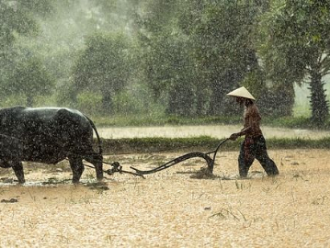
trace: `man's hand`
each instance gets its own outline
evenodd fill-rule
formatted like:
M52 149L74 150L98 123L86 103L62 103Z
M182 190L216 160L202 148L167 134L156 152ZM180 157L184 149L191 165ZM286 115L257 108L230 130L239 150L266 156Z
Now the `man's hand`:
M230 135L232 136L229 137L229 139L234 141L235 140L241 135L238 133L234 133Z

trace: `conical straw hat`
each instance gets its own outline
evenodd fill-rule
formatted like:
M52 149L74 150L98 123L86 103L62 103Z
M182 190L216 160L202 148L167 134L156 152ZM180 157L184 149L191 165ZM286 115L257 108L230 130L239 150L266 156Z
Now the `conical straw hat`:
M255 99L248 90L244 87L241 87L227 94L228 96L239 97L245 98L253 100L255 100Z

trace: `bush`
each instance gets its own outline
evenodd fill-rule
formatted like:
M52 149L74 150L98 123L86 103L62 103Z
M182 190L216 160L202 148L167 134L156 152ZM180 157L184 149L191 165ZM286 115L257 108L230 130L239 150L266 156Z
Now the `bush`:
M102 99L101 95L95 93L89 92L83 92L77 95L77 108L81 111L89 115L96 115L94 114L100 113L100 108Z

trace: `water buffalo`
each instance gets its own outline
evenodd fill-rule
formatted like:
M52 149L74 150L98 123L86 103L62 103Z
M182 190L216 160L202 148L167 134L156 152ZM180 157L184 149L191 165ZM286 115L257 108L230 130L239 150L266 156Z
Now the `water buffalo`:
M100 138L95 126L91 120L79 111L66 108L36 108L14 107L0 110L0 167L7 168L12 167L18 179L19 183L25 183L22 161L30 161L51 164L55 164L67 158L68 158L73 174L72 183L78 183L84 170L83 159L91 163L95 166L97 180L103 180L103 174L102 163L103 161L101 143ZM93 151L93 129L95 132L98 140L99 152Z

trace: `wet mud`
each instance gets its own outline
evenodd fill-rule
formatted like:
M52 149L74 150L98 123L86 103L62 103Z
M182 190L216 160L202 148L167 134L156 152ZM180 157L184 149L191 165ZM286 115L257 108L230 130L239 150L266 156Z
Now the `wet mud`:
M55 166L36 164L24 164L27 184L18 185L11 169L0 169L0 208L1 232L0 247L173 247L328 247L330 243L329 231L330 215L330 200L328 186L330 182L330 166L328 162L330 150L272 150L268 152L279 167L280 175L274 178L267 177L257 161L252 165L248 179L240 180L237 176L237 160L238 152L222 152L218 154L213 178L195 179L190 177L206 165L204 161L197 159L192 159L155 174L147 175L145 179L126 174L118 174L107 176L103 183L96 183L94 169L85 168L81 184L76 185L71 183L71 172L67 161ZM180 155L179 153L163 153L159 154L130 154L111 156L107 160L120 162L127 171L132 166L142 169L153 168Z

